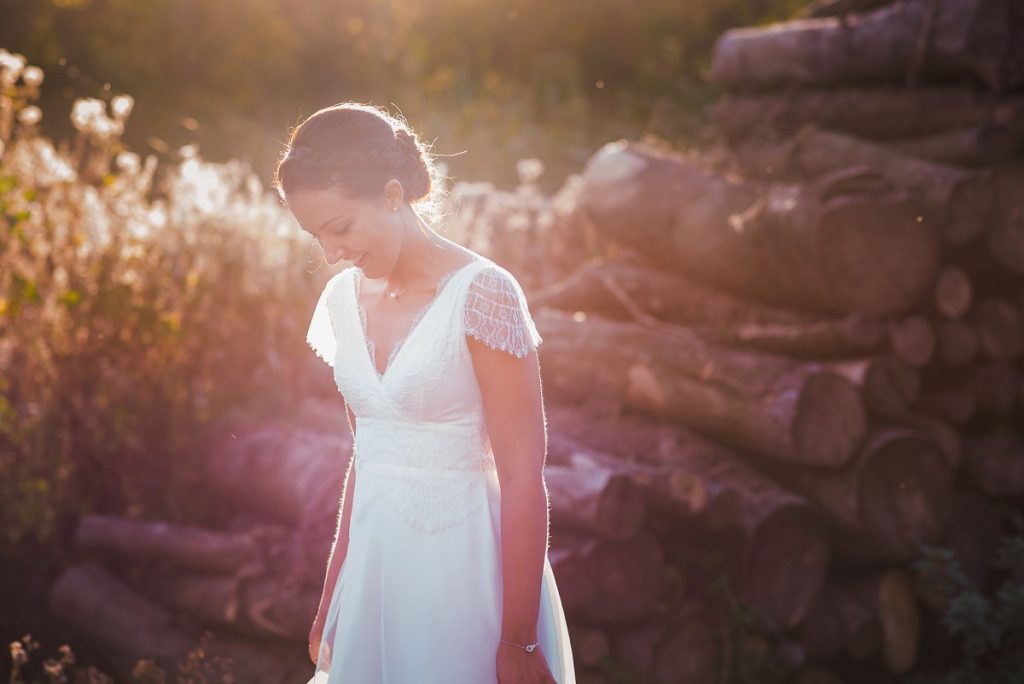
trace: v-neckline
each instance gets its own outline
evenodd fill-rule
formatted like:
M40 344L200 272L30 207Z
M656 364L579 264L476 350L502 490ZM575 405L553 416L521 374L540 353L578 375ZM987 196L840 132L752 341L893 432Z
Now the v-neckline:
M396 364L407 344L455 276L473 264L481 261L481 257L474 257L464 265L440 276L435 294L413 317L411 324L405 335L395 343L385 360L384 371L378 370L376 358L376 342L368 335L368 314L359 299L363 274L360 268L354 267L352 292L358 321L364 355L379 383L383 383L392 367Z

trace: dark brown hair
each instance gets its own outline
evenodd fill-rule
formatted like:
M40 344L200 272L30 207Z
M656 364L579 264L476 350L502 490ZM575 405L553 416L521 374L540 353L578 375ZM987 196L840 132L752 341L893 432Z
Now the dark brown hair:
M321 109L296 126L276 166L273 184L283 202L285 194L305 190L320 190L335 186L350 197L376 198L390 179L394 178L401 182L408 204L422 204L430 211L435 203L435 188L439 186L439 174L427 147L421 143L406 122L373 105L353 102L345 102Z

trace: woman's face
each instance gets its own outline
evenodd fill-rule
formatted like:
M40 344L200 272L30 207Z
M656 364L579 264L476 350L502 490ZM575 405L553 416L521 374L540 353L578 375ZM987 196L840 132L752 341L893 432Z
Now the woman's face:
M371 278L370 272L386 271L397 257L395 253L399 229L388 229L397 223L398 214L391 211L391 207L398 205L394 200L388 201L387 192L378 202L347 197L334 188L319 190L302 190L286 196L287 205L303 230L314 236L324 251L326 260L333 265L343 260L355 262Z

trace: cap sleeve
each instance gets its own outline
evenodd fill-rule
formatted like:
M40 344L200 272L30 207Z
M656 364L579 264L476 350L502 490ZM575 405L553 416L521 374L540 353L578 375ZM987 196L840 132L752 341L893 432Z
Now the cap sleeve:
M476 273L468 289L464 312L464 331L492 348L508 352L522 359L542 342L530 313L524 292L516 279L506 270L491 264Z
M336 299L335 294L341 274L335 274L324 286L314 310L307 333L306 340L311 349L333 369L334 366L337 349L337 342L333 320Z

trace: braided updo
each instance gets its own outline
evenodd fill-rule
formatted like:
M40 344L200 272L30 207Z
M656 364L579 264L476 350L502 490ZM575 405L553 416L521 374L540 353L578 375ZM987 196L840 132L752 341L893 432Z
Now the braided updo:
M407 202L432 215L437 204L436 188L440 187L440 175L428 150L404 121L373 105L351 102L346 102L321 109L299 124L292 132L284 152L276 165L273 186L284 201L286 193L337 187L350 196L371 198L379 196L387 182L393 178L401 182Z

